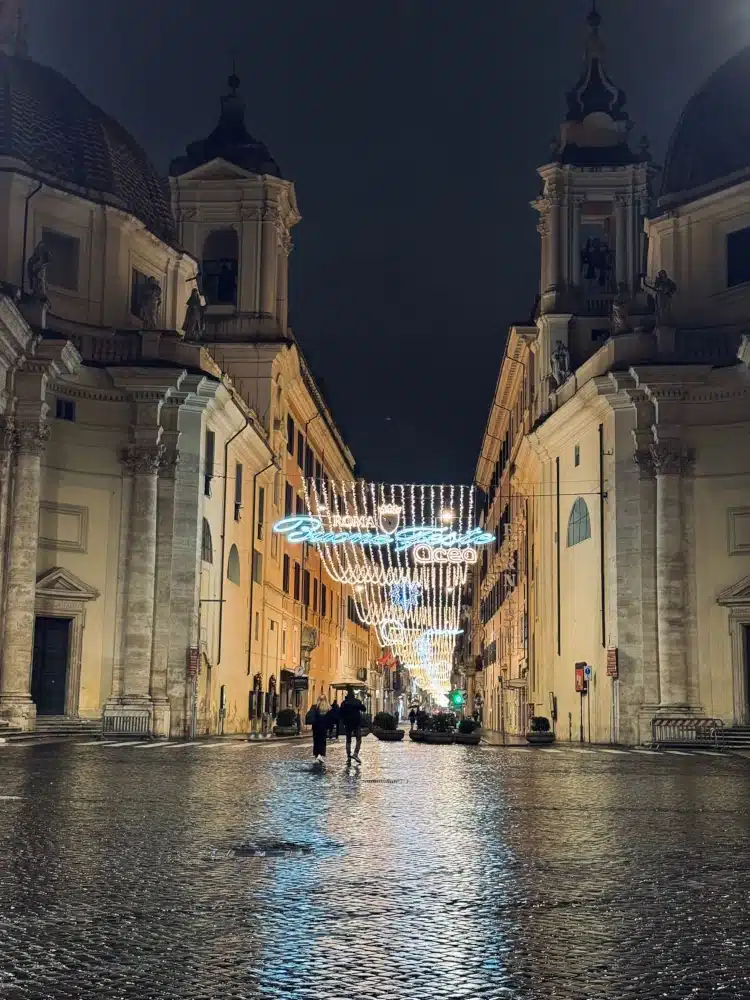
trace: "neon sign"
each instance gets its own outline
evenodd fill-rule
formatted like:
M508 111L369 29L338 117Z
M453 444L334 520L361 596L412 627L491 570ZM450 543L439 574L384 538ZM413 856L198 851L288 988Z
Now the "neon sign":
M445 528L423 527L402 528L390 534L367 531L329 531L324 528L323 518L310 515L296 515L282 519L273 526L274 532L286 535L291 542L306 542L313 545L365 545L379 547L393 544L396 552L415 550L419 547L433 551L440 548L451 554L450 558L423 558L416 560L422 562L476 562L476 551L473 549L473 558L466 558L459 553L465 550L494 541L495 536L478 528L462 533ZM339 521L346 521L354 527L356 523L367 519L343 517Z

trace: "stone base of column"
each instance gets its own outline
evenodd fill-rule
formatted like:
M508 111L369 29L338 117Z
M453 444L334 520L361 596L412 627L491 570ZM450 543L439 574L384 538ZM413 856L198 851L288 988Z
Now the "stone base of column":
M35 730L36 712L35 704L28 695L5 694L0 696L0 719L12 727L26 732Z
M150 697L125 696L121 699L110 699L105 705L103 711L102 729L104 736L149 737L153 735L154 716L152 703Z
M153 725L152 735L157 738L170 738L171 705L167 699L153 699L152 725Z
M672 704L660 704L653 716L658 718L671 717L695 717L703 715L703 710L701 706L693 706L681 703L679 704L676 703Z

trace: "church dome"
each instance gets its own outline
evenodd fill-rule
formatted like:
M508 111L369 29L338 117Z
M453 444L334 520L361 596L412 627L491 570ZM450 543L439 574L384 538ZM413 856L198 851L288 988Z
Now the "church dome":
M720 189L734 185L750 177L750 46L734 55L710 77L690 100L684 110L670 141L663 173L660 206L667 209Z
M51 185L112 206L136 217L155 235L166 242L174 242L176 236L166 180L159 175L143 150L125 128L86 98L74 85L58 72L26 58L0 52L0 156L21 162Z

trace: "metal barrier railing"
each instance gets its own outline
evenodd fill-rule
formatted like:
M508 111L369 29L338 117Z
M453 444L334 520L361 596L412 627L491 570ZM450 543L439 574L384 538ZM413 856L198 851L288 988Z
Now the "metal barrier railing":
M661 717L652 719L652 746L672 745L695 746L706 746L718 750L724 746L724 725L721 719L697 717Z
M145 736L150 735L151 729L151 714L148 710L135 712L117 712L104 715L102 730L104 735Z

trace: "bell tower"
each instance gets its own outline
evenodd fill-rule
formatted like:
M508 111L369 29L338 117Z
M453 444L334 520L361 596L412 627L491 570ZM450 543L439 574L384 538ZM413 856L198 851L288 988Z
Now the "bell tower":
M27 56L27 26L25 16L25 0L0 0L0 51L8 55L19 56Z
M285 179L267 147L247 130L245 119L246 106L240 92L240 81L234 70L228 80L228 92L221 98L219 122L208 137L188 144L184 155L173 160L170 166L172 201L182 245L200 262L196 283L206 306L204 340L223 342L251 342L259 337L284 339L288 332L288 256L291 249L290 229L300 220L293 183ZM192 288L185 288L186 299Z
M567 113L552 147L552 159L538 170L543 183L543 194L531 204L538 211L541 248L538 330L536 345L538 417L548 410L549 393L559 386L560 367L553 364L552 354L561 343L569 355L569 371L574 371L612 335L625 332L647 308L641 275L645 272L646 248L643 224L649 209L651 184L654 173L645 137L635 153L628 142L632 123L625 108L626 94L611 81L604 67L604 46L600 37L601 15L594 0L587 18L588 34L583 72L567 98Z

